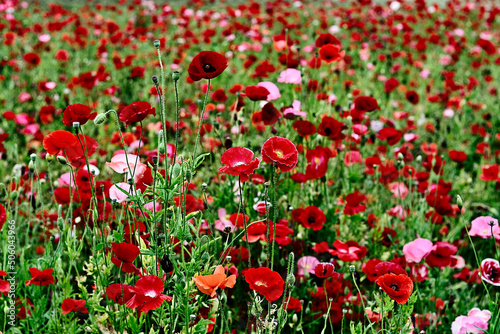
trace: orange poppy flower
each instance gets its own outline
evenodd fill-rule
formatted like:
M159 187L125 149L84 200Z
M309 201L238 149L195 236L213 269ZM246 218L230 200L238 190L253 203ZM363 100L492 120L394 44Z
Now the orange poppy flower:
M222 265L218 265L215 270L214 275L209 275L197 276L193 278L193 280L200 291L208 295L212 298L216 296L216 290L219 288L223 289L226 287L233 288L236 282L236 275L231 275L228 278L224 272L224 269Z

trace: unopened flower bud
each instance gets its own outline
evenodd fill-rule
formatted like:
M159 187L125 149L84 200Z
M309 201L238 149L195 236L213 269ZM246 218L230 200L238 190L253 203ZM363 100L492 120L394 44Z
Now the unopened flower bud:
M77 129L78 128L80 127L80 122L73 122L72 124L73 128Z
M57 156L57 160L60 164L65 165L67 165L68 164L66 158L62 156Z
M48 163L49 161L49 163L53 161L54 160L54 156L50 154L46 154L45 158Z
M355 266L354 265L350 265L349 268L349 269L352 274L355 270Z
M460 211L462 210L463 206L463 201L460 195L457 195L457 205Z
M105 121L107 117L105 113L101 113L99 114L98 114L94 120L94 124L97 125L103 124Z
M180 78L180 72L176 71L175 70L172 74L172 78L174 81L178 81Z
M159 83L159 81L158 76L154 75L151 77L153 83L156 85L160 84Z
M154 43L153 42L155 48L158 49L160 48L161 44L159 40L155 40Z
M29 171L32 172L33 172L35 168L34 163L34 162L30 160L28 164Z
M398 160L404 160L404 156L400 151L397 156L398 158Z
M35 161L37 156L36 155L35 153L32 153L30 156L31 161Z
M207 184L205 183L203 183L202 186L203 191L206 191L207 187Z
M286 280L288 285L294 285L295 281L295 276L293 274L289 274L288 276L287 274L287 278Z

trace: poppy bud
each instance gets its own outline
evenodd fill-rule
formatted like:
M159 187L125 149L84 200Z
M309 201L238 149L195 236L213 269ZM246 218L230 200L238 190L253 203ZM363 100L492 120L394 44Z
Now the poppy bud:
M36 154L34 153L33 152L30 156L31 161L33 161L33 163L36 159Z
M203 253L201 258L203 262L208 262L210 258L210 256L208 252L205 252Z
M29 168L29 172L32 173L34 171L35 167L34 168L34 163L33 161L29 161L28 168Z
M67 165L67 161L65 157L61 156L57 156L57 159L59 163L63 165Z
M73 122L72 124L73 128L77 129L78 128L80 127L80 122Z
M294 285L295 281L295 276L293 274L289 274L288 276L287 274L287 284L290 285Z
M175 70L172 74L172 78L174 81L178 81L180 78L180 72L176 71Z
M160 41L159 40L155 40L154 43L154 47L157 49L159 49L161 44L160 45Z
M461 213L463 206L463 201L460 195L457 195L457 205Z
M151 77L153 83L154 83L155 86L158 86L159 83L158 76L154 75Z
M355 272L355 266L354 265L350 265L349 268L349 269L351 273Z
M49 161L49 163L53 161L54 157L54 156L50 154L46 154L45 158L48 163Z
M164 255L162 259L160 260L160 264L164 272L167 274L173 270L174 270L174 267L172 262L167 255Z
M99 125L105 122L106 118L107 118L106 113L100 113L102 114L98 114L94 120L94 124L97 125Z
M156 166L158 163L158 156L153 156L152 159L153 164Z

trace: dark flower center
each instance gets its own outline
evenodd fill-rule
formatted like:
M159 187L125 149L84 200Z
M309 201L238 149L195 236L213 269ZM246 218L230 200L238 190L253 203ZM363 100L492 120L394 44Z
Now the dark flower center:
M491 268L490 273L489 272L491 279L496 280L500 278L500 273L497 268Z
M395 291L398 291L399 289L398 285L396 284L391 284L390 287L392 289Z
M326 129L325 127L325 131L324 129L326 135L329 136L332 132L332 131L328 126Z
M307 218L308 223L312 224L313 223L315 222L315 218L312 216L311 216Z
M205 63L203 66L204 71L207 73L211 73L216 71L216 68L212 65L209 63Z

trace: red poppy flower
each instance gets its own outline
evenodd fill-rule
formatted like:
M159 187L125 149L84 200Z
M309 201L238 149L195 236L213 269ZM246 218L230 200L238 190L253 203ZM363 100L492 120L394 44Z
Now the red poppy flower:
M97 141L90 137L86 135L79 134L78 136L79 137L75 136L76 141L74 145L66 147L63 150L66 155L68 159L70 164L76 168L80 167L85 165L85 155L89 157L94 154L98 147ZM82 144L85 150L82 148ZM80 138L80 140L77 139Z
M261 115L262 120L265 125L271 125L275 124L282 115L281 114L275 106L270 102L269 102L262 108Z
M404 275L408 276L407 272L404 270L402 266L396 263L392 262L379 262L375 267L375 272L378 277L388 274Z
M467 160L467 156L468 157L466 153L462 151L452 150L451 149L448 153L451 160L458 163L461 163Z
M262 86L247 86L245 89L245 94L241 96L245 96L249 98L250 100L255 101L267 100L267 98L270 93L268 89Z
M299 299L292 297L288 297L285 301L285 305L287 305L287 311L289 311L300 312L302 309L302 304Z
M485 165L481 166L482 172L479 178L484 181L498 181L500 170L500 165L496 164L491 164L493 165Z
M32 276L32 279L26 281L26 285L31 285L46 286L51 284L55 284L55 279L52 275L53 269L46 269L42 271L36 268L29 268L29 271Z
M84 300L79 300L68 298L63 301L61 305L61 309L63 310L62 315L67 314L71 312L89 313L88 312L88 311L86 307L85 308L86 301Z
M106 294L107 298L112 300L120 305L122 305L127 302L132 298L133 294L132 290L132 286L125 284L116 283L109 285L106 289Z
M451 265L452 257L457 251L457 247L447 242L442 241L438 241L433 246L430 254L426 257L425 261L429 266L442 268Z
M372 97L368 96L357 96L354 101L355 109L360 111L369 112L376 110L380 110L380 108L376 99Z
M345 243L337 239L333 244L334 249L329 250L329 253L334 256L337 256L341 261L348 262L358 261L364 258L367 252L367 248L359 245L356 241L349 241Z
M483 280L495 286L500 286L500 265L498 260L487 258L488 259L484 259L481 263L481 271L480 269L482 281Z
M247 229L247 230L246 234L241 238L245 241L247 240L246 235L247 233L248 237L248 241L249 243L253 243L259 240L266 241L267 239L267 225L263 222L252 223Z
M219 172L220 171L233 176L240 176L242 181L246 181L259 165L260 161L258 158L253 159L254 153L250 150L246 148L242 147L232 147L222 154L221 163L225 165L219 168Z
M73 122L78 122L82 125L86 124L88 120L94 120L98 113L92 113L90 108L88 106L81 104L72 104L65 109L63 113L63 118L62 123L67 126L72 126Z
M419 100L419 94L414 91L408 91L405 96L408 101L413 104L418 104Z
M132 298L126 303L126 306L133 309L137 309L138 311L146 313L150 310L154 310L161 306L164 301L170 302L172 299L172 297L162 294L164 287L164 282L158 277L154 275L148 275L139 279L131 290L134 294Z
M366 196L357 190L352 193L349 194L345 197L346 205L343 212L347 215L354 215L365 211L366 210L366 206L360 204L365 201L366 201Z
M340 45L341 43L336 37L328 33L323 33L316 39L315 44L316 47L320 48L325 45L331 44L336 45Z
M23 59L28 63L33 66L37 66L39 65L41 60L39 55L35 53L28 53L24 55L23 54Z
M345 138L345 135L341 132L347 128L344 123L340 122L333 118L328 116L324 116L322 120L318 127L318 133L322 136L328 137L333 140L340 140Z
M370 259L365 264L364 262L362 266L362 270L366 275L367 277L370 282L373 282L377 280L379 276L376 271L376 269L375 269L378 264L382 262L381 260L377 259Z
M196 55L193 59L190 64L188 68L189 78L194 81L198 81L202 79L212 79L220 75L227 67L227 59L222 55L216 52L210 51L203 51Z
M307 151L306 156L308 163L306 170L306 179L317 179L321 178L326 175L326 173L328 170L329 150L321 146L317 146L315 149L311 149Z
M299 135L304 137L316 133L317 130L315 125L309 121L305 120L298 120L293 123L293 128Z
M328 263L322 262L315 266L314 270L317 277L322 278L334 277L334 279L338 278L341 274L334 272L335 267L332 263Z
M0 279L0 293L3 293L5 296L10 290L10 283L7 281ZM4 271L0 271L0 277L7 276L7 273Z
M384 90L386 93L390 93L399 85L399 81L397 79L393 78L389 78L389 79L385 81L384 86Z
M378 278L376 282L384 291L390 298L394 300L399 304L404 304L407 302L413 291L413 283L411 279L406 275L387 274Z
M299 217L299 221L304 227L313 229L313 231L317 231L322 229L323 225L326 221L326 216L322 210L315 206L307 206L301 213Z
M270 138L263 144L261 152L264 161L268 163L275 162L277 167L283 172L289 171L295 167L297 163L298 159L298 151L295 145L289 140L281 137L276 136Z
M155 108L151 106L148 102L142 101L136 101L125 107L120 113L119 119L127 125L144 120L147 116L151 114L156 116Z
M61 151L73 146L79 145L78 139L75 135L68 131L62 130L56 130L44 137L43 142L43 146L45 150L46 150L48 154L55 155Z
M266 267L260 267L255 269L251 268L245 271L244 274L246 282L249 284L250 288L262 295L266 298L268 302L272 302L280 298L283 293L284 287L284 282L281 276L277 272L273 271Z
M387 144L392 146L398 143L402 137L402 132L397 130L391 127L387 127L382 129L378 132L377 137L381 140L387 140Z
M5 223L7 219L7 215L5 207L0 203L0 231L2 230L3 226Z
M319 49L319 53L320 59L328 63L341 60L345 55L345 50L341 51L341 47L337 45L329 44L323 46Z
M111 262L113 263L125 273L133 273L140 276L141 274L139 270L133 263L133 262L140 253L140 249L136 246L132 244L129 244L125 242L120 243L120 244L112 242L112 250L116 256L111 257Z

